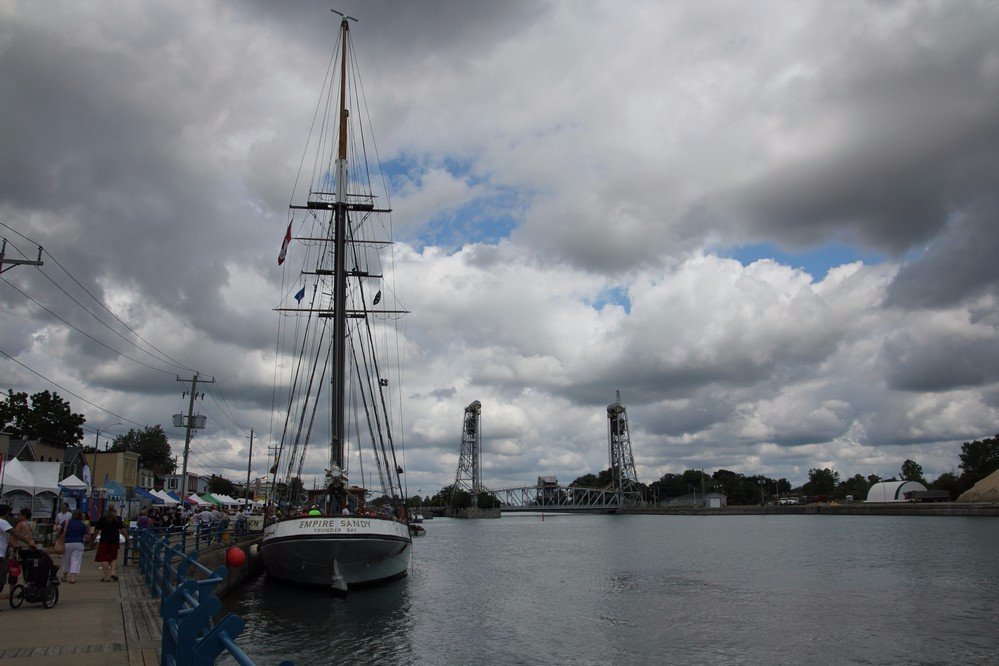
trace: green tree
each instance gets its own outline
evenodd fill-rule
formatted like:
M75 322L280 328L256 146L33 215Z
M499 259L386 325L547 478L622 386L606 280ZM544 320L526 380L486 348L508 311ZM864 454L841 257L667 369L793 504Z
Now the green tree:
M839 483L836 490L835 495L838 498L844 498L848 495L852 496L855 500L862 501L866 499L868 491L871 485L865 477L859 473Z
M477 497L477 506L481 509L491 509L500 507L500 500L493 494L486 492L481 492Z
M140 466L160 474L172 474L176 469L176 463L171 454L171 450L167 436L160 425L146 426L140 430L133 428L126 433L115 438L109 450L113 452L133 452L139 454L140 458L139 462Z
M959 479L954 473L946 472L940 475L935 481L931 483L929 487L936 490L942 490L950 493L951 499L955 499L961 492Z
M713 479L715 487L727 497L727 503L731 505L744 505L754 503L752 495L746 492L745 483L745 477L741 474L724 469L720 469L712 474L711 478Z
M471 495L465 490L458 488L456 484L452 484L442 488L432 499L435 506L451 507L458 509L469 508L471 505Z
M809 481L802 488L803 492L809 495L834 495L839 479L839 473L829 468L813 468L809 470Z
M576 487L604 489L612 485L613 479L611 469L608 468L595 475L591 473L581 476L574 480L570 485Z
M212 474L209 484L209 492L213 494L219 493L231 496L235 496L236 492L236 487L233 482L219 475Z
M56 394L46 390L30 396L30 405L27 393L8 390L7 396L0 404L0 431L5 431L11 434L13 438L38 439L43 438L51 441L68 445L75 445L82 441L84 435L82 427L86 420L83 415L73 413L69 403Z
M959 456L962 473L960 479L962 491L970 488L976 483L999 468L999 433L995 436L981 441L977 440L963 443Z
M902 464L900 478L901 480L914 481L919 482L925 485L927 483L923 475L923 471L922 466L910 459L906 459Z

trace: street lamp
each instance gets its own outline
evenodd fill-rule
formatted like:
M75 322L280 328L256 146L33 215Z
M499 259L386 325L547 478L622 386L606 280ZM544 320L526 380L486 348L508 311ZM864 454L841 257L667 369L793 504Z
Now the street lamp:
M764 486L765 482L763 478L758 478L757 480L761 490L761 507L765 507L765 488Z

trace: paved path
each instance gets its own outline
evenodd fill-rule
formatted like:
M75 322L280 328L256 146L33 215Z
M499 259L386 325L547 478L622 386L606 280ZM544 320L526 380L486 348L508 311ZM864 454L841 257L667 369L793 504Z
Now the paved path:
M158 664L161 632L158 600L152 599L142 583L136 566L119 567L119 582L103 583L99 566L94 560L96 550L87 550L76 584L61 583L59 601L52 609L46 609L39 603L24 602L19 609L11 609L7 600L0 601L0 660L3 666L23 663L40 666L47 664L91 664L105 666ZM54 556L55 563L60 564L60 556ZM9 594L9 586L4 586L4 594Z

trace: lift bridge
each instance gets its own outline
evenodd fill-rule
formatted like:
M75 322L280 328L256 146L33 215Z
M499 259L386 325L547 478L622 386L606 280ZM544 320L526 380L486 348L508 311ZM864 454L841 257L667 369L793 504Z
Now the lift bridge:
M554 477L540 477L535 485L495 490L486 489L482 484L479 470L481 458L481 402L475 401L465 408L463 419L463 432L455 487L468 491L472 498L473 506L477 506L478 495L483 492L494 495L500 502L500 510L504 512L615 512L618 508L637 503L642 498L634 463L626 412L618 391L616 402L607 407L609 455L612 482L603 489L559 485Z

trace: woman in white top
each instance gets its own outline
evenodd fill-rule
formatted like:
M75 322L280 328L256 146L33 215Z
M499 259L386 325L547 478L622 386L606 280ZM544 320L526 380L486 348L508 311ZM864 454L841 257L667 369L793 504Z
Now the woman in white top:
M54 527L56 530L66 522L71 519L72 515L67 502L63 502L60 507L60 511L55 515Z

